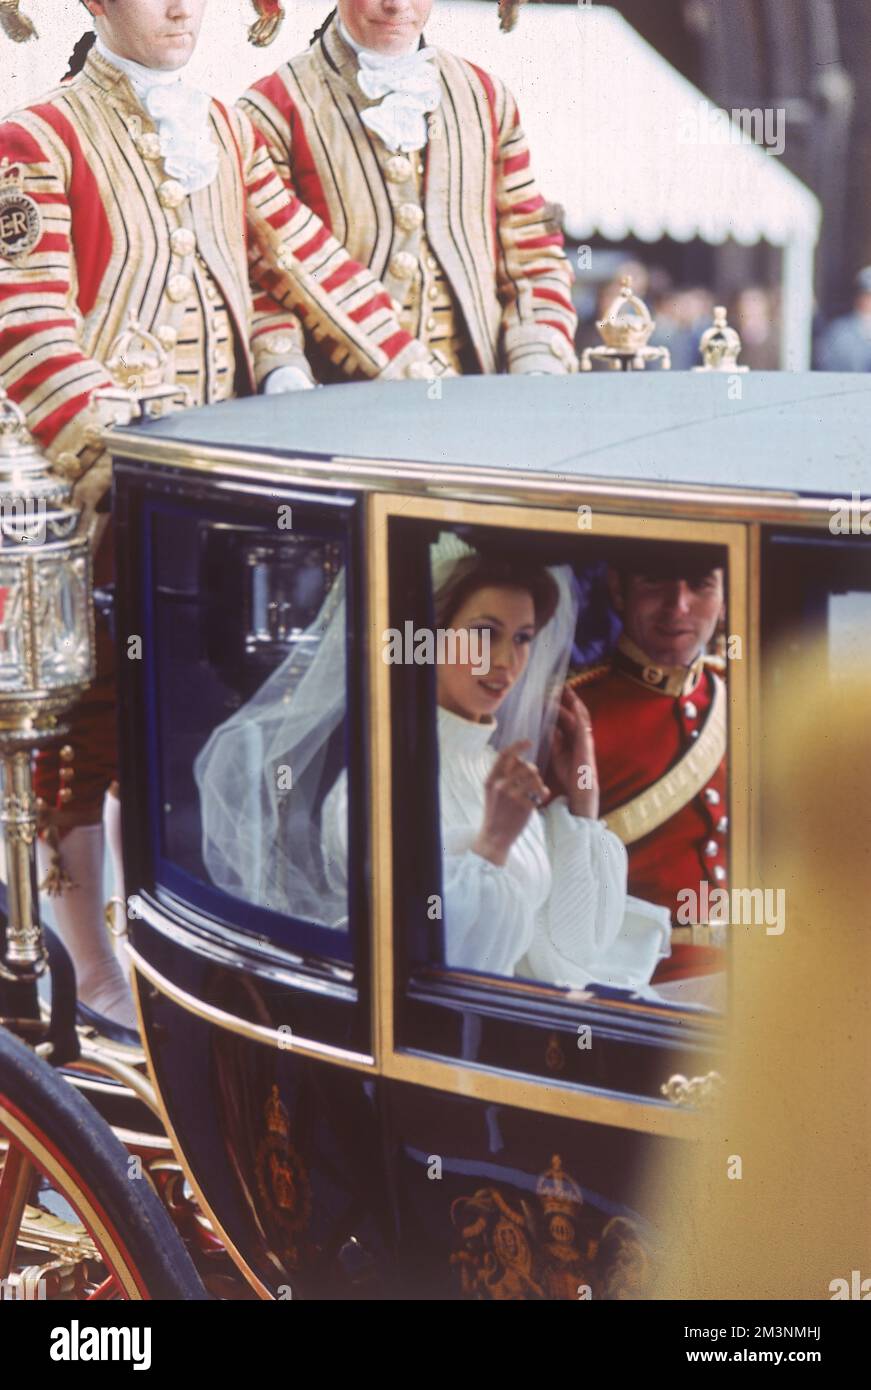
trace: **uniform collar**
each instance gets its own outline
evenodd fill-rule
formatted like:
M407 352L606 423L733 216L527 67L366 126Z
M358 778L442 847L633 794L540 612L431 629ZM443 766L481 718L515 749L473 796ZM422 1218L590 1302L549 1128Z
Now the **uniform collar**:
M658 666L624 633L619 639L613 658L613 667L652 692L675 698L692 694L698 686L704 672L704 655L700 654L690 666Z

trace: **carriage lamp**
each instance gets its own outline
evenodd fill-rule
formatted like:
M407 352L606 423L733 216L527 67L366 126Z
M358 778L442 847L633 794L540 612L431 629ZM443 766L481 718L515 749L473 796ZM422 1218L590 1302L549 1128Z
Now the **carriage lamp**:
M593 363L601 363L606 369L618 371L643 371L650 362L661 361L663 370L670 370L671 358L668 348L650 346L649 341L656 324L646 304L632 289L631 277L627 276L622 279L620 291L603 319L597 323L597 329L603 340L603 346L588 348L582 353L580 365L582 371L593 371Z
M53 472L26 425L23 413L0 387L0 756L3 772L1 824L7 860L8 919L0 962L0 978L17 983L33 982L45 969L46 955L39 914L35 850L37 811L31 779L31 754L36 747L67 732L63 719L95 676L95 658L91 556L87 537L78 532L79 512L71 502L71 485Z
M742 342L737 330L728 324L726 307L718 305L714 311L714 322L702 335L699 348L704 365L692 368L696 372L723 372L731 374L748 372L750 367L738 365L738 359L742 350Z

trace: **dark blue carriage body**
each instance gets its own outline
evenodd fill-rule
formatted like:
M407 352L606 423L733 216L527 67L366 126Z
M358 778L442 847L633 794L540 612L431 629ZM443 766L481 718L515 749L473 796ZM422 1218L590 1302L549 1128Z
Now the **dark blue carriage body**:
M131 935L147 1049L171 1132L191 1182L244 1273L263 1297L643 1298L654 1289L657 1214L645 1206L649 1175L692 1135L693 1117L662 1094L670 1077L706 1077L719 1066L721 1021L714 1014L600 989L573 991L444 969L425 916L439 842L431 689L419 671L378 669L377 623L401 616L415 559L439 524L490 526L520 546L574 545L566 518L591 507L616 545L641 537L717 540L728 559L730 593L763 664L782 633L823 623L826 593L871 591L860 509L871 392L860 380L813 376L746 377L737 400L725 376L448 381L435 399L428 384L328 388L305 396L236 402L119 433L114 450L122 787ZM348 584L345 721L331 751L330 777L344 767L348 778L348 920L342 932L233 895L213 883L203 861L194 761L210 732L248 700L315 614L326 574L343 568ZM731 689L736 785L747 775L761 730L742 731L752 705L739 678ZM860 517L856 535L831 531L839 497ZM752 857L757 828L746 809L735 851Z

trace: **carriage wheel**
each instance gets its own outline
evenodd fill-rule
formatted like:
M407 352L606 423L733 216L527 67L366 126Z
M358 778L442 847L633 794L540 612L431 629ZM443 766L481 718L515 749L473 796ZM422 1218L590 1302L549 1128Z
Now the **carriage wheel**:
M156 1193L103 1119L62 1076L5 1030L0 1027L0 1297L96 1299L203 1299L207 1297L190 1257Z

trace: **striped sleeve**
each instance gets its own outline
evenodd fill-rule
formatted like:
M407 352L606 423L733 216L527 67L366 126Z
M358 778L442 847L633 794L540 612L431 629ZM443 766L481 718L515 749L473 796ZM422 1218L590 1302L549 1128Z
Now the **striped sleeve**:
M0 125L0 159L19 169L21 191L31 212L35 206L38 240L24 255L0 256L0 379L10 398L23 409L30 429L57 469L73 481L98 464L108 475L105 456L97 445L100 421L90 402L94 391L115 385L105 367L83 351L79 336L80 316L76 301L78 279L71 240L70 209L66 190L67 172L60 158L44 149L23 114Z
M353 260L311 209L305 206L280 179L261 134L254 128L248 116L237 110L246 186L252 279L257 289L297 315L333 364L350 377L426 378L448 374L447 363L400 327L387 292L368 270Z
M496 174L496 209L498 256L498 290L503 309L503 349L509 373L565 374L579 370L574 348L577 319L570 294L574 275L564 249L564 241L554 209L549 207L537 186L530 164L530 154L513 95L491 78L485 78L499 133L498 164Z

